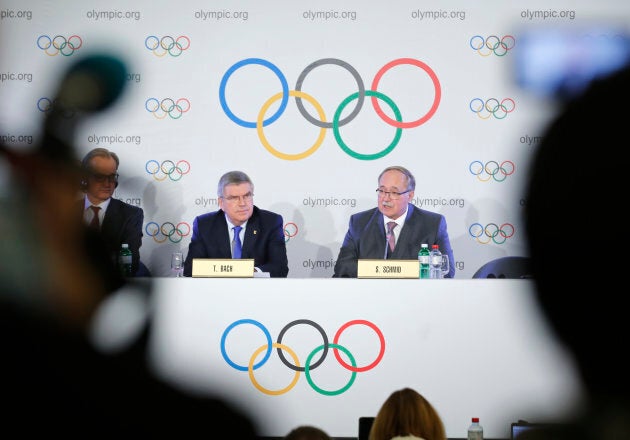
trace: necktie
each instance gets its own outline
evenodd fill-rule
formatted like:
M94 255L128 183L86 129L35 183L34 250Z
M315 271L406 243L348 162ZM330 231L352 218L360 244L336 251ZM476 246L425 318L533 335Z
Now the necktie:
M241 226L236 226L232 229L234 230L233 251L233 258L235 259L239 259L241 258L242 248L240 237L240 232L242 228Z
M397 224L397 223L392 221L387 223L388 230L387 234L387 238L389 245L389 253L393 252L393 251L395 247L395 235L393 231Z
M94 214L89 226L93 228L98 230L100 226L99 217L99 211L101 208L97 206L90 206L90 207L93 211Z

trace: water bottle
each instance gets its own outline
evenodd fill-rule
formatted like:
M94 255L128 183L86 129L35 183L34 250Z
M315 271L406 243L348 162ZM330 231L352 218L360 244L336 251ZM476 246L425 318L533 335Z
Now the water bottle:
M430 279L442 279L442 254L439 249L439 245L433 244L430 253Z
M123 243L119 252L119 256L118 261L120 271L123 277L128 277L132 276L132 253L127 243Z
M423 243L418 254L419 266L419 278L424 279L428 279L430 276L430 254L428 244Z
M468 429L467 434L467 439L470 440L483 440L483 429L482 427L479 423L479 418L475 417L472 417L472 422Z

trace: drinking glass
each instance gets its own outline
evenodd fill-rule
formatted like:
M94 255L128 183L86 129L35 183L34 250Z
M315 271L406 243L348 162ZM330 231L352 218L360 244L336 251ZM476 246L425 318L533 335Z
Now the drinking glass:
M174 252L173 254L172 252L171 263L171 267L172 269L175 273L175 277L182 277L183 275L183 253L181 252Z
M450 269L450 265L449 258L447 254L443 254L442 257L441 274L443 279L447 274L448 274Z

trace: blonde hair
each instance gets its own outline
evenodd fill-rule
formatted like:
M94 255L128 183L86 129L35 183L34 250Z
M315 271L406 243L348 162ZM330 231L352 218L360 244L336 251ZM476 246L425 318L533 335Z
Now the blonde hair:
M428 400L416 391L410 388L403 388L392 393L381 406L373 422L369 436L369 440L389 440L397 436L404 436L413 435L428 440L446 440L446 435L443 423L438 413Z

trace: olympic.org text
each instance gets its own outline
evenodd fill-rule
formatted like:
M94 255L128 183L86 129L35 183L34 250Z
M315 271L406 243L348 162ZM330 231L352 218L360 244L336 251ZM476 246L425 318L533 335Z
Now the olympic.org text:
M348 206L353 208L356 207L356 199L340 199L335 197L319 198L315 198L307 197L303 199L303 205L312 207L321 206L325 207L332 206Z
M7 81L25 81L29 83L32 82L32 77L33 79L32 73L26 73L2 72L4 73L0 73L0 83Z
M248 11L232 11L224 9L220 10L200 10L195 12L194 15L195 18L203 20L214 20L218 21L223 20L235 20L248 21Z
M536 145L540 143L542 139L542 136L533 136L525 135L520 137L520 143L522 144L526 144L529 146Z
M25 144L30 145L33 143L33 135L24 135L0 134L0 143L5 144L16 144L21 145Z
M206 207L211 206L218 206L218 198L214 198L210 197L207 198L203 196L202 196L195 199L195 205L200 206Z
M539 10L533 10L527 9L521 11L520 16L525 19L531 20L540 19L544 20L557 18L564 19L568 19L572 20L575 19L575 10L557 10L553 9Z
M4 9L0 11L0 20L18 18L20 19L23 18L27 20L32 20L32 11L28 10L18 11L10 9Z
M432 207L453 206L461 208L464 208L465 204L465 199L453 198L449 199L445 198L424 198L414 197L410 202L421 208L424 207Z
M319 20L348 20L355 21L357 17L357 12L355 11L324 10L308 10L302 12L302 18L312 21Z
M86 18L96 21L107 21L133 19L137 21L141 19L141 15L140 11L131 11L109 10L91 10L86 12Z
M94 134L88 136L88 143L98 145L127 144L134 143L136 146L141 144L141 135L129 135L125 136L121 135L105 135L99 136Z
M411 19L428 20L437 20L454 19L465 20L466 16L466 11L459 10L430 10L422 11L418 9L411 11Z

